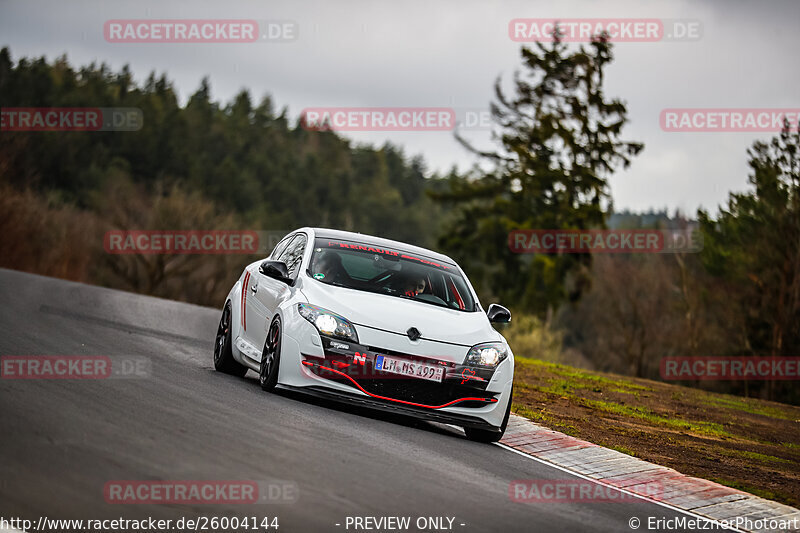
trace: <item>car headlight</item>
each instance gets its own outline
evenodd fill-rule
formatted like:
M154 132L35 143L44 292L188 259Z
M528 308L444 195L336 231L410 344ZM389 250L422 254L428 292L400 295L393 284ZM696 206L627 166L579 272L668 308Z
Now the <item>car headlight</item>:
M466 358L465 364L476 366L491 367L495 367L509 355L506 347L503 343L497 342L489 342L473 346L469 351Z
M351 341L357 343L358 339L353 324L346 319L336 314L315 305L299 303L298 308L300 315L313 324L321 334Z

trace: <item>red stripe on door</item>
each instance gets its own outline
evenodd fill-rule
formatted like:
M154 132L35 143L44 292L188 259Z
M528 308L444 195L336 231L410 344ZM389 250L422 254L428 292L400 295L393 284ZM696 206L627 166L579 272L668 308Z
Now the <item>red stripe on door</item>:
M244 278L242 290L241 301L241 321L244 331L246 331L246 302L248 286L249 281L251 272L247 271Z

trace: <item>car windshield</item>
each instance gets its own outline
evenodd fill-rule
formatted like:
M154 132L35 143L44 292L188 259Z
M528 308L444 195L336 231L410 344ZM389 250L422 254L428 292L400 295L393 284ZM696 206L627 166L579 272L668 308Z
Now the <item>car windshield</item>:
M319 238L315 242L315 246L308 271L309 276L322 283L397 297L467 312L475 311L477 306L465 281L455 266L411 253L352 242Z

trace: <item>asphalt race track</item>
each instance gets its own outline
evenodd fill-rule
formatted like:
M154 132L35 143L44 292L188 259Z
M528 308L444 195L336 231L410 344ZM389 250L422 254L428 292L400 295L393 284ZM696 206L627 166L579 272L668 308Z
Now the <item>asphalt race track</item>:
M217 310L0 269L0 355L75 355L142 356L151 359L151 374L147 378L78 380L0 379L0 517L93 519L114 518L225 516L278 516L281 533L316 531L345 531L346 516L411 516L455 516L453 531L557 531L626 532L632 517L674 517L682 514L647 501L537 504L511 502L508 483L520 479L567 479L566 473L496 446L469 442L458 429L339 406L293 394L262 392L252 371L243 380L213 371L212 350L218 317ZM299 494L296 503L204 505L113 505L105 502L103 488L112 480L217 480L282 480L296 484Z

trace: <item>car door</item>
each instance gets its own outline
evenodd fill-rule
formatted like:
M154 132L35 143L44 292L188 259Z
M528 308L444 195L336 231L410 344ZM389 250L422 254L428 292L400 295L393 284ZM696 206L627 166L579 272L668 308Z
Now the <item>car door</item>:
M250 345L250 349L246 350L247 354L253 358L256 354L256 350L260 351L263 345L263 338L259 345L260 331L264 329L265 315L256 298L261 275L258 270L259 262L246 269L243 281L241 299L242 299L241 328L241 332L240 336Z
M263 285L262 281L264 277L259 270L260 262L250 266L246 270L243 282L241 301L241 336L255 351L247 351L251 357L256 357L262 350L265 338L265 328L268 328L267 320L271 318L258 299L259 288ZM267 259L276 259L286 248L296 235L290 234L279 242Z
M259 349L263 349L269 327L279 305L289 294L292 289L288 284L262 274L258 271L257 286L253 292L255 304L264 317L264 327L257 332L258 336L254 341ZM307 243L307 238L305 234L299 232L277 256L270 259L286 263L290 278L296 279ZM257 335L254 330L253 335Z

